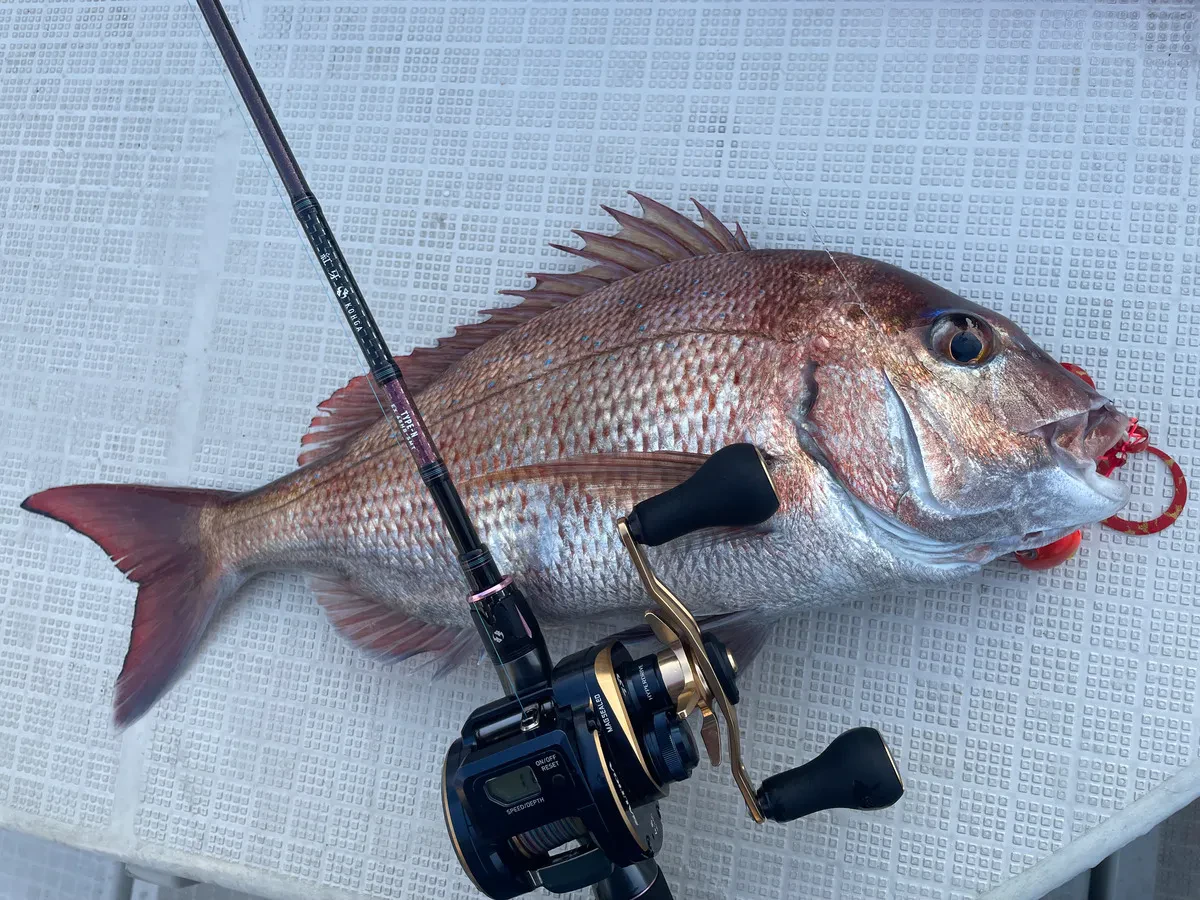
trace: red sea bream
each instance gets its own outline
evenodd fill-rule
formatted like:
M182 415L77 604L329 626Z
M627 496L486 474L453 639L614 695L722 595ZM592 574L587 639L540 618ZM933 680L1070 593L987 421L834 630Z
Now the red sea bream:
M1115 513L1126 501L1125 488L1095 472L1095 460L1124 436L1129 419L1043 351L1014 322L893 265L861 257L808 250L754 249L702 207L697 222L638 195L643 216L617 212L618 235L583 234L583 248L563 248L590 262L579 274L538 276L521 303L398 361L467 506L502 570L515 576L544 625L638 613L647 602L613 525L635 502L683 480L709 453L731 442L752 441L764 451L780 496L781 509L763 528L705 533L652 551L653 565L698 615L760 628L782 615L913 584L959 580L1001 555L1038 546ZM367 383L359 376L323 403L304 440L298 469L256 490L239 494L152 486L84 485L53 488L27 498L24 508L55 518L96 541L139 588L130 645L116 689L115 720L124 725L145 713L183 670L216 608L259 572L306 572L334 625L366 651L391 660L426 653L457 661L478 647L454 553L406 450L390 435Z

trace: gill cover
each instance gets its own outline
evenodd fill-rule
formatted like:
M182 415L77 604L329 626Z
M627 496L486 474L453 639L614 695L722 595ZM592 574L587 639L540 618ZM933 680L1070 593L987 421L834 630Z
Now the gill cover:
M861 278L813 346L809 391L798 417L802 442L830 469L868 517L925 552L976 563L1018 549L1039 546L1116 512L1126 502L1126 489L1096 473L1096 459L1122 438L1129 421L1089 385L1059 365L1013 322L899 268L877 263L858 267Z

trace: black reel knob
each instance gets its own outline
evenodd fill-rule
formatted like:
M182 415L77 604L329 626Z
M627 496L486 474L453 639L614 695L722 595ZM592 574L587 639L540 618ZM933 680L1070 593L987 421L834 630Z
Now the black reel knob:
M842 808L873 810L885 808L899 800L903 793L903 782L891 754L879 732L872 728L860 727L841 734L817 757L805 765L767 778L756 794L763 816L777 822L787 822L825 809Z
M625 521L631 535L639 544L657 546L693 531L708 527L729 527L754 525L765 521L779 509L779 502L762 456L753 444L741 443L726 446L710 456L688 479L671 489L637 504Z
M652 769L660 784L685 781L699 762L699 752L691 731L686 722L669 710L656 713L644 736L643 744Z

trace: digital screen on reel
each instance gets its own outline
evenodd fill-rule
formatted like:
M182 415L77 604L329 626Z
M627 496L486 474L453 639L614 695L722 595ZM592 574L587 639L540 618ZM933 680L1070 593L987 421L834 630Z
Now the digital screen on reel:
M531 767L525 766L488 780L485 785L485 791L492 800L504 805L510 805L526 800L539 794L541 789Z

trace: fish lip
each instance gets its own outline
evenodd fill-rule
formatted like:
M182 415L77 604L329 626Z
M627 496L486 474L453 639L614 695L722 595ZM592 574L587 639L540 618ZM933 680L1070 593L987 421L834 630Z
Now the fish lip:
M1114 401L1101 395L1095 395L1088 407L1035 426L1024 433L1032 437L1041 437L1050 445L1052 450L1057 449L1083 464L1093 465L1126 436L1128 425L1132 420L1118 412ZM1056 429L1065 424L1083 416L1089 417L1106 409L1125 419L1125 424L1120 430L1114 431L1110 439L1096 451L1092 458L1069 453L1054 441ZM1089 428L1085 437L1090 437L1093 429Z
M1107 397L1097 395L1085 411L1066 415L1026 432L1027 436L1042 439L1058 466L1096 491L1096 485L1112 481L1100 474L1097 482L1097 463L1127 436L1132 418L1117 411L1116 404ZM1090 456L1070 450L1056 441L1058 428L1084 416L1088 418L1084 423L1085 431L1082 435L1082 443L1086 444L1100 426L1104 425L1103 419L1091 425L1092 416L1105 410L1117 417L1114 421L1120 423L1122 427L1114 427L1102 444L1094 445L1091 451L1094 455ZM1097 491L1107 498L1109 491Z
M1108 514L1112 515L1119 511L1129 499L1129 489L1119 480L1101 475L1096 467L1096 460L1083 459L1072 454L1056 444L1052 438L1047 438L1047 443L1050 452L1061 470L1103 499L1109 501L1111 508Z
M1123 507L1129 496L1128 489L1118 480L1099 475L1096 464L1126 437L1131 419L1118 412L1114 402L1104 396L1096 395L1087 410L1060 418L1032 430L1026 434L1042 439L1059 468L1104 499L1114 504L1113 513ZM1090 416L1105 409L1120 417L1121 427L1115 428L1105 441L1094 450L1095 456L1082 455L1071 451L1056 441L1056 431L1062 425L1082 416ZM1086 427L1085 441L1093 434L1096 425Z

